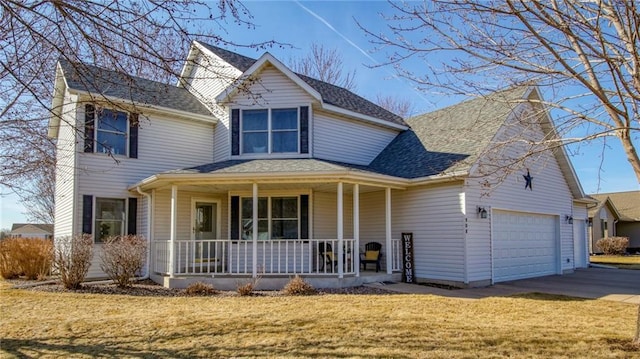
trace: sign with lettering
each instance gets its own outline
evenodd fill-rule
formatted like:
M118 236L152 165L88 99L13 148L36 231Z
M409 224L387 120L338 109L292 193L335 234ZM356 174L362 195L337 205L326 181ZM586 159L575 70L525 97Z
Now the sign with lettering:
M414 271L413 244L413 233L402 233L402 247L403 265L402 274L403 282L410 283L414 283L415 281Z

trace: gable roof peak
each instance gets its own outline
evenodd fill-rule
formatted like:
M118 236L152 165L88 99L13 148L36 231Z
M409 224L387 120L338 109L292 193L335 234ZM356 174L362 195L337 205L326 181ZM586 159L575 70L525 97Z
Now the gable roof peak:
M303 87L308 86L320 96L323 103L343 109L352 112L373 118L382 120L389 123L395 127L399 126L404 130L407 126L406 122L399 116L346 89L293 71L267 51L259 59L255 59L215 46L201 42L196 42L206 49L243 73L247 73L257 61L268 59L276 62L286 69L287 72L303 82Z

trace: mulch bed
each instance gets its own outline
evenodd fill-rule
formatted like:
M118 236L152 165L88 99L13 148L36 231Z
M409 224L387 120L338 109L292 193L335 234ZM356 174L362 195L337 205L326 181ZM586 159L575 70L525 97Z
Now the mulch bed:
M133 286L128 288L121 288L113 284L100 283L98 284L90 283L85 283L81 288L74 290L65 289L60 283L52 280L41 282L16 279L6 280L14 286L12 287L31 291L48 292L64 292L75 293L128 295L133 296L166 297L185 297L189 296L184 289L172 289L166 288L148 279L135 282ZM388 295L397 293L380 288L376 288L365 286L341 288L326 288L317 290L317 295L337 294L348 295ZM256 290L250 295L255 296L286 296L282 291L268 291ZM235 291L216 291L218 292L207 296L241 296Z

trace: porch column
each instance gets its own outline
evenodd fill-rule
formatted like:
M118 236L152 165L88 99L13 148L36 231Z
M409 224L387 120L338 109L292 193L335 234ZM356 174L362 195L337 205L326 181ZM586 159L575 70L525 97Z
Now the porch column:
M359 184L353 184L353 226L354 244L351 250L352 258L352 263L354 267L355 271L356 277L359 277L360 273L359 268L359 220Z
M386 238L386 266L388 274L392 274L392 258L393 258L391 238L391 188L387 187L385 190L385 216Z
M252 277L256 278L258 274L258 267L257 263L258 257L257 253L258 245L257 241L258 239L258 187L257 183L253 183L253 189L252 206L253 204L252 213Z
M344 274L343 255L344 255L343 240L343 224L344 220L343 215L343 183L339 181L337 191L337 227L338 246L337 250L338 260L338 270L339 278L343 278Z
M172 184L171 189L171 198L170 221L170 236L169 259L169 272L170 278L174 278L175 268L175 247L177 236L177 186Z

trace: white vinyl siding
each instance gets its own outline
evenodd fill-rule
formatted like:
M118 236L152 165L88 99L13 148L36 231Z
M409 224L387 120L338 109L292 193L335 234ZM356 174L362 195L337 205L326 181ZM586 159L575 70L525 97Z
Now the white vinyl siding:
M556 160L551 152L544 152L536 158L532 156L527 162L528 170L533 178L532 183L533 190L525 189L525 182L523 175L527 174L527 168L514 171L506 176L497 186L490 188L483 186L485 178L472 178L477 173L472 173L471 178L467 180L465 189L466 195L466 209L468 225L467 242L467 250L469 281L471 282L491 279L491 254L490 219L482 219L477 216L477 206L485 208L543 214L556 216L561 219L559 227L560 241L560 253L558 259L561 263L561 270L572 270L574 266L573 241L573 234L572 225L565 223L564 217L572 214L573 206L572 194ZM515 126L508 126L500 131L496 141L511 139L518 130ZM541 136L543 131L532 129L534 135Z
M59 238L72 235L77 232L74 229L74 220L73 216L74 212L75 187L76 173L76 156L77 143L82 143L80 138L77 138L74 126L76 126L76 113L75 96L70 96L66 92L62 112L62 118L56 142L55 203L55 220L54 237Z
M102 154L77 152L77 169L78 173L77 184L74 233L82 233L82 195L91 195L95 198L138 198L138 209L143 202L140 195L134 192L129 192L127 188L145 178L160 172L205 164L213 162L213 124L155 116L148 119L141 115L138 139L138 158L119 158L117 163L109 156ZM88 277L105 277L99 268L99 245L95 245L96 253ZM146 234L146 223L137 218L137 233ZM79 118L84 118L84 107L78 106ZM148 210L145 204L144 211ZM97 228L93 228L94 234Z
M352 120L332 116L325 112L315 111L312 132L313 154L316 158L363 165L367 165L398 135L397 131Z
M195 62L198 64L193 66L191 73L187 79L188 83L185 87L205 105L214 114L218 121L214 129L214 156L213 160L217 162L226 160L230 158L230 146L229 131L230 127L227 109L217 104L215 101L216 96L221 93L224 89L231 85L234 80L241 75L241 72L219 58L206 50L202 50L207 52L206 55L200 52L196 57Z
M392 191L392 235L397 236L404 232L413 232L414 246L415 275L418 280L434 280L460 282L464 282L464 224L463 205L461 200L463 187L459 183L443 186L413 188L405 191Z
M293 107L309 105L314 99L312 96L290 79L270 64L266 64L262 70L254 75L259 76L259 81L251 85L247 91L241 91L232 98L233 105L245 109L252 108L256 109L268 107L272 108Z
M337 239L337 194L334 192L314 192L311 204L313 207L313 235L315 239ZM343 224L343 234L345 239L349 239L353 238L353 200L351 195L345 194L343 198Z

